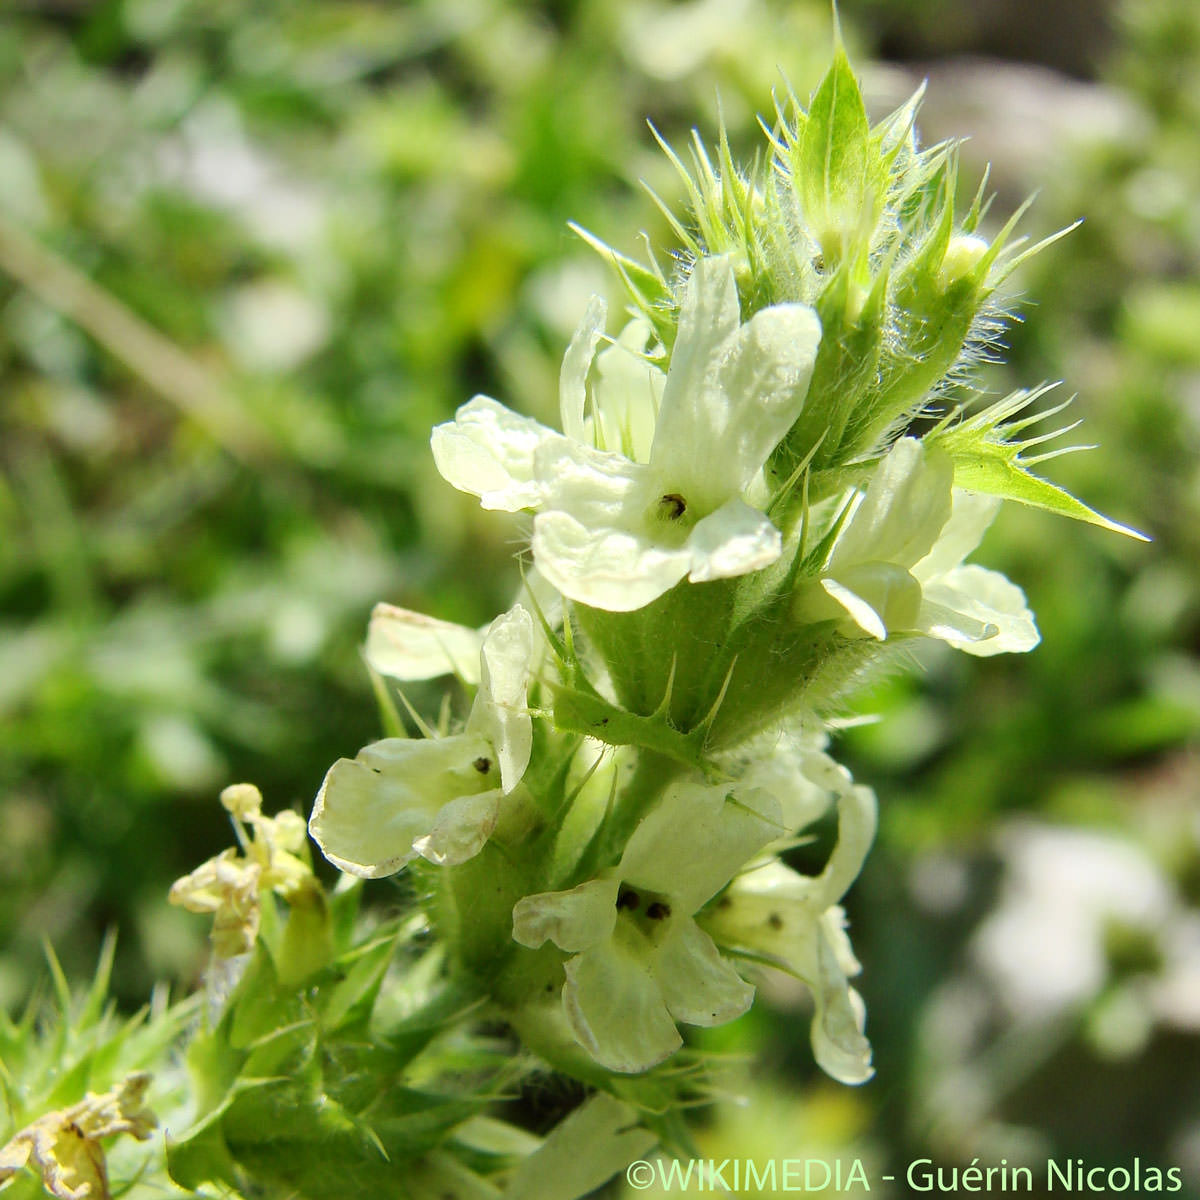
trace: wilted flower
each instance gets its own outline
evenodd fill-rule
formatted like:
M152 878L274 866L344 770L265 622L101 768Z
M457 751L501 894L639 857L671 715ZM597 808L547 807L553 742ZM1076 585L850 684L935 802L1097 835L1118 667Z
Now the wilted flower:
M45 1190L57 1200L112 1200L102 1140L124 1133L143 1141L149 1138L158 1121L143 1101L152 1076L140 1072L128 1075L118 1086L103 1094L88 1093L80 1103L44 1115L17 1133L0 1151L0 1186L25 1167L30 1165L40 1174Z
M217 958L233 958L251 951L258 933L261 892L272 892L289 901L302 892L318 888L309 864L297 855L305 844L305 821L297 814L287 809L272 818L261 815L262 795L252 784L231 785L221 793L221 801L235 821L240 847L227 849L173 884L167 897L170 902L197 913L214 913L212 940ZM244 825L249 824L251 832L247 838Z

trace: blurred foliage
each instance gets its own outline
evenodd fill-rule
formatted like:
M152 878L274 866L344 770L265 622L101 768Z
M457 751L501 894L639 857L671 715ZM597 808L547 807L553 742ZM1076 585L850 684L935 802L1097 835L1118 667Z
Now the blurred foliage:
M775 46L782 44L797 87L808 88L825 55L828 21L820 5L743 2L735 40L720 6L588 2L515 7L499 2L241 4L131 1L9 8L0 42L0 361L6 405L0 489L0 803L6 836L0 855L0 927L11 931L9 976L0 978L0 996L20 994L41 933L53 936L68 966L82 968L106 922L130 928L117 985L137 997L154 975L194 969L197 951L182 922L161 913L162 891L221 837L199 801L230 779L253 778L277 801L307 807L328 764L378 726L357 650L371 602L384 598L476 625L496 610L517 583L512 551L433 475L427 432L476 389L512 396L533 412L553 403L560 351L588 294L608 284L604 264L565 228L568 218L628 240L652 211L636 185L644 175L667 197L677 185L642 124L647 116L675 139L720 96L731 130L744 139L777 82Z
M208 795L240 777L305 811L327 765L371 736L379 721L357 650L371 603L381 598L475 625L499 609L515 584L514 546L433 475L427 429L479 389L544 418L553 408L560 354L590 292L611 288L604 264L565 229L570 218L636 256L635 229L663 232L637 180L672 200L677 182L642 124L648 116L672 143L715 127L716 90L737 154L778 85L777 62L805 95L829 46L826 4L747 0L406 3L105 0L8 7L0 22L0 364L4 396L0 470L0 1002L27 993L45 933L81 976L107 922L124 926L117 990L126 1001L146 995L151 977L197 971L203 932L162 903L167 884L224 843ZM794 1156L798 1145L851 1147L892 1166L918 1155L1079 1154L1106 1161L1153 1153L1200 1179L1200 915L1200 14L1189 0L1122 0L1111 28L1078 40L1109 48L1098 78L1064 94L1051 76L1019 77L1020 117L997 105L1001 72L981 64L929 89L926 132L972 134L965 161L996 160L1001 204L1041 189L1026 231L1035 239L1083 216L1084 224L1021 273L1028 297L991 391L1062 377L1094 451L1054 461L1046 471L1096 507L1153 535L1150 548L1033 513L1005 512L980 556L1025 586L1046 641L1031 657L980 662L931 651L917 673L878 681L862 705L884 719L846 732L842 748L883 799L882 841L850 901L880 1079L855 1094L812 1080L786 990L710 1044L780 1064L745 1087L762 1123L717 1108L699 1138L707 1153ZM942 6L868 0L840 6L847 25L913 55L984 49L978 19L955 44ZM991 116L976 129L941 118L973 88ZM1056 61L1086 69L1072 45Z

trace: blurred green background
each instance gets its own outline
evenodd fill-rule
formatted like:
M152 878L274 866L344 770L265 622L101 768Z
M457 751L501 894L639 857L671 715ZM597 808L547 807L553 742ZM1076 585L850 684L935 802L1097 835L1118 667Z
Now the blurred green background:
M671 243L639 180L671 199L679 185L644 123L676 143L716 131L718 100L736 151L753 154L782 74L805 96L827 63L831 20L824 0L604 0L356 2L352 0L9 0L0 26L0 1003L19 1004L41 971L41 939L50 938L74 978L87 976L105 927L121 927L116 990L134 1006L157 977L192 983L204 964L203 923L164 905L168 883L229 841L215 792L235 779L258 782L272 806L307 808L328 764L380 732L359 646L371 604L381 598L473 625L488 620L514 590L517 529L441 484L427 453L428 428L478 390L546 419L554 410L559 358L591 292L621 297L605 266L565 225L572 219L630 253L640 230ZM1093 451L1053 462L1046 471L1100 509L1153 535L1148 547L1031 511L1004 512L979 556L1025 586L1045 643L1029 657L979 661L931 649L912 673L879 684L860 706L883 719L847 731L837 750L882 796L882 836L849 906L879 1076L853 1092L823 1080L810 1063L803 998L783 989L706 1043L757 1063L730 1085L750 1106L719 1105L700 1119L707 1150L744 1157L859 1154L882 1171L926 1154L944 1163L1076 1157L1182 1166L1190 1195L1200 1195L1200 10L1192 1L844 0L841 18L873 112L881 116L928 77L924 140L967 135L963 167L972 184L990 160L999 217L1039 190L1025 230L1036 238L1083 216L1083 226L1021 271L1008 363L985 370L990 393L1061 377Z

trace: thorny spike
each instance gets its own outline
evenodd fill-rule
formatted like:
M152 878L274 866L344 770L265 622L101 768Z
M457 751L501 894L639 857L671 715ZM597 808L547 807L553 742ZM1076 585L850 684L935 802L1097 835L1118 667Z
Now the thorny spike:
M673 653L662 700L651 715L651 719L658 717L668 718L678 663L678 655Z
M573 647L570 643L569 621L564 618L564 638L560 639L551 625L526 576L522 564L522 580L525 597L539 622L555 657L562 663L566 663L568 654L573 654Z
M1065 446L1036 455L1022 458L1022 463L1027 466L1038 464L1072 453L1097 449L1099 444L1092 443L1090 444L1077 444ZM1056 436L1068 430L1061 430Z
M970 208L964 218L963 225L964 230L969 233L974 232L990 207L993 198L985 193L990 177L991 167L990 163L985 165L983 175Z
M440 736L444 736L448 735L450 730L451 710L451 697L449 691L443 694L439 707L437 727Z
M1018 268L1021 264L1075 230L1082 224L1082 219L1080 219L1043 239L1005 263L1003 273L997 281L1001 281Z
M565 799L564 804L564 809L572 805L581 793L583 789L594 775L612 748L603 744L591 765L589 766L577 785ZM615 786L615 776L613 782Z
M1060 428L1052 430L1034 437L1024 440L1019 443L1022 452L1026 449L1061 437L1077 428L1084 422L1082 418Z
M692 732L693 734L702 732L701 745L706 741L727 693L738 661L738 657L736 654L732 659L718 694L708 712L696 726Z

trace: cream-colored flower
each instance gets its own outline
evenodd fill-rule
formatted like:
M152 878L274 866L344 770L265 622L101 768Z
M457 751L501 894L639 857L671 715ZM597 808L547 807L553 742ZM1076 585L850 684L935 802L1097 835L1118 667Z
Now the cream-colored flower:
M755 787L731 788L684 781L671 785L656 807L638 824L616 868L567 891L544 893L522 899L514 908L513 937L521 944L534 949L548 940L570 954L562 996L566 1017L577 1038L597 1062L613 1071L642 1072L672 1055L682 1044L675 1022L709 1026L732 1020L748 1009L754 993L695 920L694 914L752 857L781 834L779 805L769 793Z
M695 582L742 575L770 564L781 552L780 532L752 502L766 460L800 414L815 361L821 326L812 308L798 304L771 305L742 323L732 262L727 258L701 258L684 288L677 337L666 376L652 364L632 365L607 357L592 390L592 412L587 414L589 372L604 319L603 306L594 303L566 354L561 380L562 435L481 395L462 407L454 420L433 430L432 448L439 470L452 485L479 497L485 508L535 511L532 547L537 568L564 596L600 608L623 612L645 606L686 577ZM615 350L631 356L646 331L639 325Z
M518 605L492 623L479 651L479 689L463 733L432 739L390 738L368 745L353 759L339 759L327 773L315 803L308 829L326 857L343 871L370 878L393 874L418 855L441 865L456 865L479 853L498 821L502 797L516 788L528 764L532 748L532 719L525 705L535 647L533 620L525 609Z
M804 877L775 859L738 877L716 904L700 916L701 927L721 946L755 954L802 980L812 992L816 1009L810 1034L816 1062L830 1075L844 1083L861 1083L872 1076L870 1047L863 1035L865 1012L860 998L846 980L860 970L845 932L845 917L838 903L859 873L876 831L876 807L873 792L856 784L843 792L838 801L839 831L837 844L824 871L817 877Z
M999 507L1000 500L953 488L954 468L948 454L912 438L900 438L882 460L836 539L819 581L799 593L795 615L805 622L843 618L848 630L883 640L894 633L923 633L977 656L1028 651L1038 644L1039 635L1021 589L997 572L962 562L978 545Z

